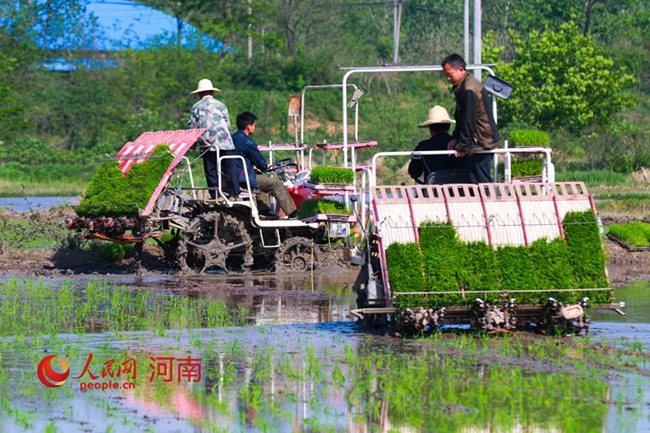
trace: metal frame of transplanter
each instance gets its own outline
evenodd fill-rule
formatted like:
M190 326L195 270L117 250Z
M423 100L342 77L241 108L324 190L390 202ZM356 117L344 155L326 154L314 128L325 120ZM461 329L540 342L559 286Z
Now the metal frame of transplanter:
M436 65L422 65L420 66L399 66L377 67L360 67L340 68L345 71L341 86L342 90L343 124L343 132L342 147L344 154L344 168L349 166L348 150L351 146L348 140L348 115L347 110L348 98L347 93L348 79L351 75L361 73L376 73L399 72L442 72L442 66ZM488 72L490 75L495 76L494 72L489 66L483 65L467 65L466 70L482 70ZM497 121L497 110L496 99L493 95L492 100L493 113ZM355 162L356 161L352 160L351 168L356 172Z
M195 187L192 166L200 160L200 156L191 161L185 155L205 129L191 129L187 130L145 132L135 140L125 144L116 157L121 171L127 173L134 164L142 162L148 158L159 144L167 144L174 159L161 179L146 206L140 213L140 217L145 218L150 221L170 220L170 224L174 224L167 215L169 211L178 210L182 203L178 199L182 197L182 201L189 199L180 193L189 193L194 201L210 202L222 204L231 208L235 202L230 200L223 192L221 186L215 191L219 197L217 201L208 200L208 187ZM300 220L261 220L254 201L254 195L248 179L247 165L243 164L246 177L247 194L242 194L242 199L236 203L250 208L254 223L259 227L269 228L306 227L317 228L317 223L305 223ZM221 156L217 148L217 162L219 172L223 159L239 159L243 161L243 157L238 155L228 156ZM190 187L183 185L183 177L187 173ZM138 238L130 239L126 237L120 241L127 242L142 241ZM162 194L166 189L175 190L175 195ZM159 236L163 232L155 232L149 237ZM185 163L185 167L180 166L181 162ZM174 172L177 167L179 172ZM121 239L111 239L117 241ZM162 210L164 215L160 214Z
M591 210L597 215L593 199L582 182L555 182L555 172L551 157L551 148L529 147L507 148L507 141L504 148L480 152L495 154L494 167L497 174L500 154L504 156L504 183L392 186L378 186L376 180L378 159L389 157L414 156L415 152L380 152L373 156L371 166L361 172L360 203L360 218L366 237L365 265L369 272L364 278L361 272L357 281L366 286L367 305L376 307L356 309L351 312L355 320L362 319L364 314L389 315L399 312L393 305L394 295L391 290L386 261L385 249L393 242L406 243L419 241L418 227L425 221L454 224L460 239L467 242L483 241L495 248L504 245L529 245L536 239L564 237L562 222L567 212ZM541 182L533 183L522 182L511 178L512 154L544 154ZM414 66L408 67L357 68L348 70L343 80L343 104L346 100L346 81L351 74L366 72L401 72L442 71L441 66ZM375 235L380 270L372 269L371 233ZM344 162L347 167L347 117L344 108L343 135ZM418 151L417 156L430 155L453 155L454 151ZM623 303L597 306L622 313ZM467 70L481 69L495 75L489 67L481 65L468 65ZM457 313L467 318L468 308L459 307ZM427 292L400 293L398 295L432 295ZM382 284L375 284L373 273L378 271ZM484 292L452 292L467 295L478 295ZM605 289L572 289L585 292ZM493 109L496 117L496 99L493 95Z
M452 223L460 239L465 242L482 241L495 248L506 245L517 246L530 246L536 239L564 237L562 221L568 212L592 210L596 213L593 197L587 191L583 182L553 182L546 176L544 182L531 183L521 182L470 184L424 185L377 185L376 180L377 161L381 158L402 156L410 152L383 152L372 158L372 167L362 172L361 199L361 219L366 237L366 257L369 273L365 283L366 287L367 306L350 312L357 321L365 315L387 315L399 313L398 309L394 308L393 301L396 296L411 295L441 295L453 293L473 297L480 297L484 291L424 292L408 292L392 293L385 252L389 244L419 242L418 229L423 222ZM472 313L469 307L450 307L446 313L446 320L457 320L460 324L469 319ZM527 153L545 151L550 167L550 149L538 148L495 149L487 153ZM379 269L372 269L371 256L370 233L375 235L375 248ZM621 309L626 305L622 302L591 307L614 310L623 316ZM607 290L602 288L571 289L572 292L583 292ZM537 307L527 306L525 311L534 315L542 311ZM421 154L450 154L454 151L428 151ZM373 283L372 272L377 272L382 284ZM559 292L559 289L550 289L543 292ZM516 291L509 290L507 294L516 296Z
M341 84L326 84L324 85L307 85L303 87L300 97L300 108L299 113L300 119L300 123L296 130L296 142L292 144L274 144L270 142L265 145L259 145L258 147L261 151L268 152L269 156L269 162L272 164L275 158L274 152L281 151L296 151L298 158L297 162L300 170L312 169L313 165L313 150L321 150L323 153L323 160L322 165L326 165L326 151L340 150L347 146L342 143L328 143L324 140L323 143L316 143L309 148L308 161L306 165L304 152L309 147L305 141L305 126L306 94L308 90L319 90L340 89L344 86ZM355 107L354 124L354 142L349 144L352 154L353 164L355 159L354 148L371 147L378 145L376 141L358 143L358 127L359 99L363 92L356 84L348 83L346 85L354 90L353 96L346 103L347 108ZM298 129L300 138L298 140ZM293 109L289 111L293 114Z

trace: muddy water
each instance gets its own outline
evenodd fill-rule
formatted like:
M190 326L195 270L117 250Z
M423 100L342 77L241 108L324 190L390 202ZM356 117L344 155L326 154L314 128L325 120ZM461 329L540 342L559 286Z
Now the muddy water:
M363 333L345 317L354 304L350 275L310 275L276 278L262 276L189 279L160 278L119 280L138 291L149 289L175 297L222 301L229 305L245 305L248 325L204 328L164 327L148 330L91 333L69 330L49 335L11 335L0 339L0 431L161 431L469 431L594 431L623 432L650 431L650 384L648 380L650 341L650 287L642 281L617 289L617 299L628 303L626 318L611 312L594 312L589 340L622 349L610 360L583 352L581 346L561 348L573 340L531 336L490 339L445 334L426 341L402 340ZM71 374L60 387L49 389L40 382L36 373L38 363L50 353L69 362ZM200 364L201 380L195 382L175 370L167 375L160 371L162 358L178 362L194 358ZM94 383L136 383L133 390L80 390L82 383L93 382L89 374L81 375L91 353L89 370L99 377ZM126 374L100 377L110 364L116 367L130 359L138 367L136 379ZM66 280L50 280L53 290L66 284ZM118 308L114 298L102 308ZM76 288L84 290L85 282L74 281Z
M627 316L622 316L613 311L595 311L591 313L592 321L590 332L594 339L615 344L622 342L638 342L643 345L644 350L650 351L650 281L629 282L626 286L615 289L616 302L626 302L624 310Z

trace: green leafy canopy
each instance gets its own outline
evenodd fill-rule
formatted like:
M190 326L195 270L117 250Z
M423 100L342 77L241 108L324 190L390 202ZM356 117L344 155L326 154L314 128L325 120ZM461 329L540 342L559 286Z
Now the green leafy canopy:
M625 67L618 67L591 35L582 35L576 23L566 22L556 31L549 30L541 31L533 30L526 39L519 38L514 32L510 33L515 49L514 62L498 66L499 76L514 85L515 90L509 99L503 102L500 112L506 122L520 122L548 130L564 128L577 134L592 123L604 124L611 120L612 116L626 107L632 106L634 100L625 92L635 81L633 75L625 73Z

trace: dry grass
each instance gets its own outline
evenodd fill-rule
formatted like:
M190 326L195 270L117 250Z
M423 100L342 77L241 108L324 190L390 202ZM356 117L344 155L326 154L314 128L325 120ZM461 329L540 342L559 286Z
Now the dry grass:
M630 180L638 184L650 184L650 169L642 166L641 170L634 172L630 174Z

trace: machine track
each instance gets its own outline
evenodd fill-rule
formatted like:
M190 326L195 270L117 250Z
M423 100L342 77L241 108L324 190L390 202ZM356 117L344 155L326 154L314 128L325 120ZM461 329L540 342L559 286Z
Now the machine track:
M244 222L231 215L218 212L208 212L197 216L193 218L179 240L177 255L177 262L182 272L187 273L204 273L210 270L220 269L227 272L234 271L247 271L253 264L253 250L251 237L246 228Z
M283 242L276 252L275 257L275 267L276 271L305 271L318 268L321 262L319 249L312 240L302 237L291 237Z

